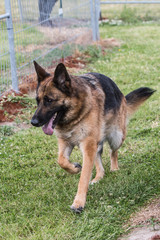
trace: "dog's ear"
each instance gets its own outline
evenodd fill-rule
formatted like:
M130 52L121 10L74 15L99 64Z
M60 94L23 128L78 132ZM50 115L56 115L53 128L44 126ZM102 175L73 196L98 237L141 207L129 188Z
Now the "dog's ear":
M43 80L47 77L51 75L45 71L36 61L33 61L37 75L38 79L38 82L44 81Z
M58 64L55 70L53 81L57 88L60 89L60 90L68 95L70 95L72 89L71 86L71 79L64 64L63 63L59 63L61 64Z

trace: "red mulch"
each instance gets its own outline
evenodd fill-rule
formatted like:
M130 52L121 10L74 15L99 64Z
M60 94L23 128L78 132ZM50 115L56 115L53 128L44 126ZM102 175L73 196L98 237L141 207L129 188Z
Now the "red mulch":
M19 93L15 93L14 91L10 91L3 94L3 95L0 99L0 122L9 122L14 121L15 118L18 113L22 113L22 109L26 107L19 101L15 102L11 100L10 96L23 96L23 94Z

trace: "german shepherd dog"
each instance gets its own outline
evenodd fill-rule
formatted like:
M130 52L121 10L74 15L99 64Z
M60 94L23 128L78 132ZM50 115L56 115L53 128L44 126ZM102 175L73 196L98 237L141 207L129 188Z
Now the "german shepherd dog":
M58 155L58 164L69 173L76 174L81 171L80 180L78 186L78 190L72 205L71 209L77 213L80 213L83 209L85 205L87 192L94 164L96 168L96 176L90 183L95 183L104 177L104 170L101 159L104 141L108 141L111 151L110 155L111 165L111 171L115 171L118 170L118 150L125 139L126 135L126 126L129 118L145 100L151 96L154 92L152 89L145 87L140 88L124 96L115 83L110 78L98 73L89 73L79 76L69 75L63 63L58 64L53 75L47 72L34 61L35 68L37 75L38 82L36 99L38 107L31 121L31 124L36 127L42 127L45 134L52 135L54 131L58 139L59 152ZM74 146L79 146L82 152L83 158L83 163L82 168L79 163L70 163L69 158Z

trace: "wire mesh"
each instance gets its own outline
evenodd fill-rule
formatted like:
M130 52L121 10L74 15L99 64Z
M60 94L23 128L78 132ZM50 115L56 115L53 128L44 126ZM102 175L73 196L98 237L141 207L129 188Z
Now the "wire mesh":
M37 60L39 63L48 68L54 67L61 59L72 54L77 45L77 38L81 39L81 43L87 37L91 42L92 35L91 28L90 5L90 1L78 0L67 0L63 1L63 16L59 14L60 1L54 0L10 0L14 35L14 45L17 73L19 84L23 83L30 80L30 76L34 70L33 69L33 60ZM10 62L7 34L7 30L5 20L0 20L1 31L0 40L0 47L2 48L0 54L1 73L0 82L0 94L7 89L11 87Z

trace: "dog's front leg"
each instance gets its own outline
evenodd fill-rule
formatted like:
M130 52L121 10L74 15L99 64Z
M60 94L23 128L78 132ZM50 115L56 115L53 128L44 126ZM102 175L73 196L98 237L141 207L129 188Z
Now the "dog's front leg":
M75 174L80 172L81 170L81 165L77 163L71 163L69 160L69 158L73 148L73 146L68 143L68 142L64 140L59 138L58 141L59 151L58 160L58 164L64 169L68 172L72 174Z
M80 213L83 209L85 205L87 192L88 190L89 183L91 176L95 158L96 157L97 147L97 143L94 138L89 137L83 141L80 145L83 155L83 163L82 170L79 183L78 186L78 190L75 198L73 203L71 207L72 210L78 213Z

